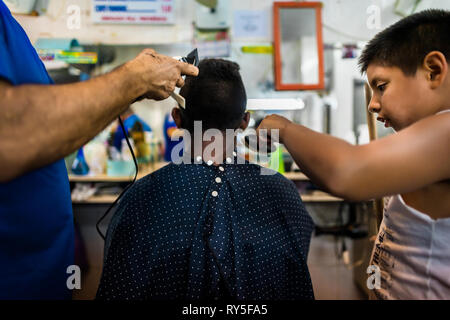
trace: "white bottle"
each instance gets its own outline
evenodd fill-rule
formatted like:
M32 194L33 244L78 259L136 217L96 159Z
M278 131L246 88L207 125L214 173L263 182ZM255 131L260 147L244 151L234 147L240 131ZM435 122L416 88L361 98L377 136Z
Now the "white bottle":
M122 139L122 146L121 150L122 160L127 161L133 161L133 157L131 153L130 149L126 141L126 139ZM130 144L133 150L134 154L136 154L135 149L134 143L132 139L129 139Z

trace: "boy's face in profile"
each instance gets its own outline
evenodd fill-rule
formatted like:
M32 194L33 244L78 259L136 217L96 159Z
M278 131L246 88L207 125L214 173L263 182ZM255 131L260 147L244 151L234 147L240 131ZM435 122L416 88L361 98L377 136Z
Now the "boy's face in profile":
M377 114L377 120L385 123L385 127L391 127L395 130L398 131L427 116L433 111L431 96L433 93L428 84L426 72L419 67L414 76L406 76L400 68L396 67L388 67L377 64L370 64L367 70L367 75L369 84L372 89L372 98L369 105L369 110Z

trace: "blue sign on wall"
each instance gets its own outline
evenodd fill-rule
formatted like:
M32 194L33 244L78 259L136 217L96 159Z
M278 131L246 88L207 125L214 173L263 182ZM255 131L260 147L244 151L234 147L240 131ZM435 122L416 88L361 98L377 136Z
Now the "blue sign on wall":
M94 23L121 24L174 24L174 4L175 0L93 0L93 6L92 15Z

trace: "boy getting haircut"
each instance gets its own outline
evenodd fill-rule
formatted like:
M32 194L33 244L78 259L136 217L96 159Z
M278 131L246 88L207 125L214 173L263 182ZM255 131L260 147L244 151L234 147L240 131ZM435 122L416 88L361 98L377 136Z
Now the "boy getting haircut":
M237 153L225 161L216 163L203 157L200 164L170 164L137 181L126 193L111 221L106 237L104 265L97 298L105 300L284 300L310 300L315 298L307 264L310 240L314 224L304 206L294 183L278 173L271 175L261 175L261 166L241 161ZM171 112L178 127L191 130L194 121L202 121L203 128L223 130L247 127L249 118L245 111L246 95L237 63L219 59L208 59L199 63L199 78L188 77L180 93L186 100L186 109L176 108Z

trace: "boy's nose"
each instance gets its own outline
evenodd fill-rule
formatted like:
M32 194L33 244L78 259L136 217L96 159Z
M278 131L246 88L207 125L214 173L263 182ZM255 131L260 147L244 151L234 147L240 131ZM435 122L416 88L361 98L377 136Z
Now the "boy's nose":
M374 113L379 113L379 112L381 108L380 104L372 97L368 106L368 108L369 112Z

